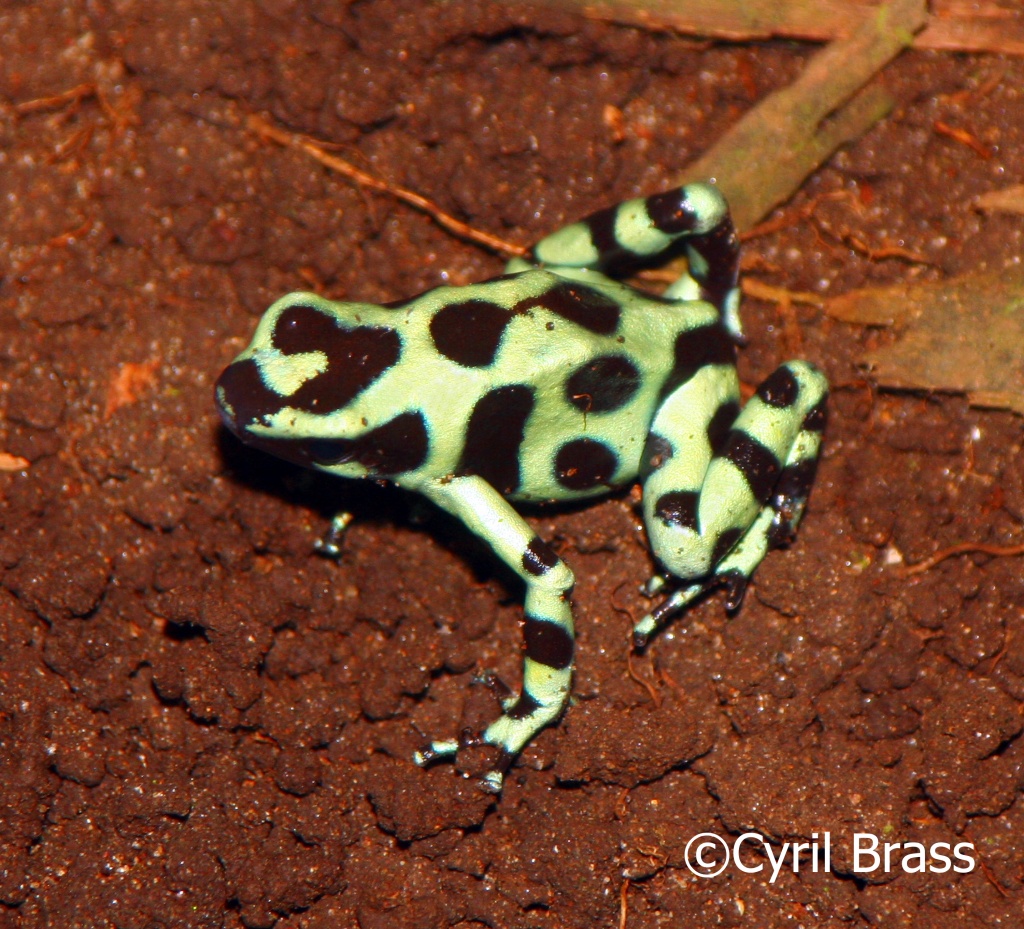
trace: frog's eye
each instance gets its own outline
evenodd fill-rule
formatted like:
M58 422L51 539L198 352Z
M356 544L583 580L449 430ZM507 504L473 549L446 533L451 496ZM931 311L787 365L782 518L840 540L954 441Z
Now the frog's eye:
M326 342L330 342L339 332L339 327L333 317L313 307L304 305L297 305L286 308L278 317L274 325L272 343L278 350L285 354L294 354L322 350Z
M342 329L335 317L310 306L298 305L284 309L274 324L272 345L284 355L315 352L324 354L327 361L326 368L304 382L300 388L283 399L288 406L314 413L327 414L343 408L389 369L398 362L401 352L401 339L395 330L385 327L363 326Z
M340 464L352 458L352 442L348 440L315 439L303 443L310 460L316 464L328 466Z
M361 464L375 475L394 475L413 470L421 466L428 456L429 446L429 435L423 413L410 411L399 415L379 426L353 438L316 438L293 443L310 462L327 467L353 462Z

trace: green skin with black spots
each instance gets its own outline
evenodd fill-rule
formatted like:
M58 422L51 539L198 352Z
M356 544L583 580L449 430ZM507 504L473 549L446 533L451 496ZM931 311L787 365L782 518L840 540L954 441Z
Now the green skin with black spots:
M290 460L344 477L384 479L422 494L482 537L526 585L523 686L504 700L504 713L478 737L435 741L415 755L418 764L454 754L469 741L495 745L500 756L482 783L496 792L510 763L535 734L561 714L570 690L574 643L570 569L532 530L508 501L543 503L585 499L641 479L644 489L644 520L661 571L647 586L667 595L633 630L638 648L668 619L714 584L728 587L727 608L738 608L748 580L768 549L791 541L805 507L825 422L826 381L809 363L789 361L770 376L741 412L734 346L741 338L738 316L738 245L725 202L711 185L697 184L617 205L564 228L535 245L530 261L514 260L501 278L463 287L441 287L391 306L333 302L309 293L292 293L269 307L249 344L217 381L217 402L225 423L242 441ZM639 291L611 277L678 249L686 248L690 270L659 297Z

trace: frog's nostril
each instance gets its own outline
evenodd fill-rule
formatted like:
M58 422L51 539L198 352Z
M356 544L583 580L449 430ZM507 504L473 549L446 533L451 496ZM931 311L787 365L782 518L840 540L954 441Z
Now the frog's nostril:
M237 435L241 435L250 424L281 407L281 398L266 386L255 361L250 358L230 364L222 373L216 382L215 391L216 401L225 425Z

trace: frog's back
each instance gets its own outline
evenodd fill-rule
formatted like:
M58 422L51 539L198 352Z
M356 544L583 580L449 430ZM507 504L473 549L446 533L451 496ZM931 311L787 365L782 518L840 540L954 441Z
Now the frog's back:
M732 361L732 347L714 307L700 302L665 301L639 292L594 272L535 269L460 288L439 288L383 312L405 314L402 327L403 353L418 360L402 373L427 412L435 453L422 476L474 473L483 476L504 494L516 500L563 500L597 495L636 477L648 429L658 402L672 382L685 377L694 355L693 341Z

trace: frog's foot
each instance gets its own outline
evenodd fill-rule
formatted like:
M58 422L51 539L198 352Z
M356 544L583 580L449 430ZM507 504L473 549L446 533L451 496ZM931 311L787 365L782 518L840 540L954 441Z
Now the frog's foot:
M731 612L739 608L750 578L769 549L791 542L802 516L814 474L824 425L827 385L823 376L809 364L789 361L768 378L739 415L732 393L718 386L715 371L699 372L667 398L653 425L648 445L657 452L644 486L645 519L654 552L668 574L677 579L667 598L637 624L633 642L641 648L663 624L704 592L719 585L727 588L726 608ZM693 422L693 401L703 395L720 398L705 421Z
M314 551L321 556L337 561L341 556L341 545L346 529L355 518L350 512L341 511L334 516L329 527L322 537L316 540L313 545Z
M492 486L478 476L469 475L428 483L420 489L424 495L486 540L506 565L526 584L523 633L524 649L522 686L518 695L504 694L502 714L479 736L480 743L498 748L499 759L483 777L485 790L499 791L506 771L520 751L542 729L557 719L567 701L571 682L575 640L570 598L574 575L561 558L536 535L531 527ZM461 743L449 740L433 743L415 756L418 764L457 754Z
M498 755L492 766L479 776L479 787L486 792L496 794L501 792L505 774L521 750L540 729L552 722L560 715L565 700L559 698L554 706L542 707L528 692L517 696L513 694L504 699L505 713L482 733L467 728L462 731L458 739L432 741L413 754L413 762L424 768L438 761L454 760L462 749L483 746L492 746L498 749Z
M514 694L495 675L484 673L472 681L491 687L501 700L505 712L481 733L468 728L462 731L458 739L434 740L414 753L412 761L423 768L439 761L453 761L462 749L490 745L498 750L498 756L490 768L480 775L480 787L487 792L500 794L505 774L520 752L539 731L559 717L567 700L571 674L571 668L555 669L530 660L528 652L523 693Z
M769 547L776 547L770 532L776 521L776 513L769 507L765 507L744 537L720 563L711 577L699 583L688 584L676 583L671 593L641 619L635 626L633 632L633 648L642 650L660 629L695 600L719 586L725 589L725 609L731 615L741 607L752 575ZM672 585L663 581L659 592Z

